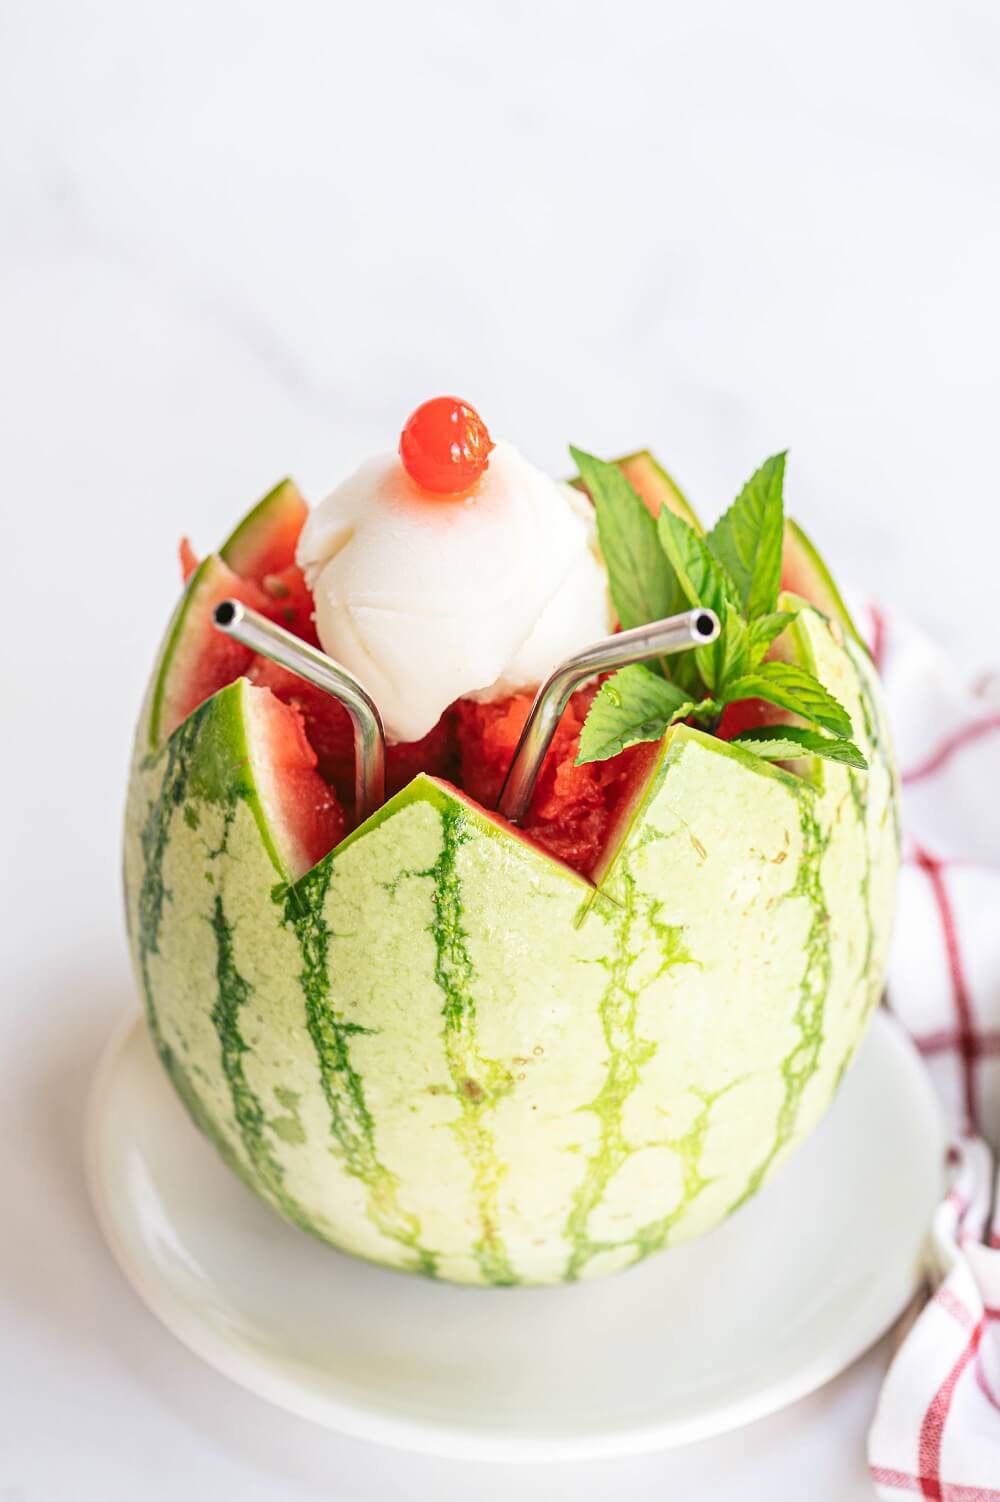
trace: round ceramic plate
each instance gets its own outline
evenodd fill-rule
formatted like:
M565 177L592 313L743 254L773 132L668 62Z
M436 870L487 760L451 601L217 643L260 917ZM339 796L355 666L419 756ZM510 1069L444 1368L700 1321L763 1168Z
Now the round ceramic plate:
M95 1082L89 1122L88 1165L92 1196L105 1236L128 1279L162 1322L200 1357L259 1395L308 1419L371 1441L463 1458L550 1459L629 1453L692 1441L762 1416L814 1390L871 1345L904 1308L914 1288L929 1220L942 1186L942 1122L919 1058L890 1018L879 1014L833 1108L819 1129L765 1190L718 1230L611 1279L548 1289L468 1289L393 1273L339 1254L281 1222L230 1175L187 1119L159 1066L141 1019L133 1018L114 1036Z

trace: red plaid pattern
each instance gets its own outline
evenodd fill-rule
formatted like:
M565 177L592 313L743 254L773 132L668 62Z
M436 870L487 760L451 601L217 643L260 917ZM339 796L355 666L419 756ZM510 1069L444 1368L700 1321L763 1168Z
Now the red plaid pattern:
M904 844L896 941L890 963L888 1001L924 1055L954 1127L950 1187L936 1214L931 1238L930 1271L936 1290L903 1341L887 1375L869 1438L869 1463L875 1487L882 1498L923 1497L949 1502L1000 1502L1000 1196L989 1225L996 1152L1000 1147L1000 676L988 676L970 689L960 683L953 665L907 623L872 610L870 641L885 684L901 768Z

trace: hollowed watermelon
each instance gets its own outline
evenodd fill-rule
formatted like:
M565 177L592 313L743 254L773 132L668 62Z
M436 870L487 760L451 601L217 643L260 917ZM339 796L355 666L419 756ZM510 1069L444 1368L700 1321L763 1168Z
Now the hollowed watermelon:
M281 1215L341 1248L400 1269L471 1283L556 1282L609 1273L712 1227L754 1193L823 1115L881 991L897 868L894 773L879 687L869 660L841 628L807 605L798 617L796 647L849 712L870 773L830 764L812 781L682 724L626 762L571 779L559 755L547 771L558 828L592 840L595 813L602 821L590 881L445 781L418 772L381 810L312 864L317 849L338 836L294 708L240 676L247 664L195 651L213 594L235 576L218 558L200 566L168 635L140 723L129 796L125 861L131 946L152 1036L182 1100L237 1174ZM517 715L477 762L458 730L451 749L464 755L466 782L495 784Z

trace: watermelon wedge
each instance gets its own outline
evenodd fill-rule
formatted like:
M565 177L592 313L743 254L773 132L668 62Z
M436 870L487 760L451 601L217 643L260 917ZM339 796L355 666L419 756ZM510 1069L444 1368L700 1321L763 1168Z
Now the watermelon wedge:
M641 450L613 461L626 477L654 517L658 515L661 507L665 505L700 533L704 530L695 512L669 474L648 450ZM581 478L577 475L570 482L577 490L587 490Z
M214 608L226 598L235 598L257 610L268 610L268 599L259 586L238 576L218 555L211 555L195 568L171 623L153 684L148 721L149 748L157 749L198 705L246 671L255 655L251 651L217 632L212 623Z
M869 649L857 629L827 566L818 551L800 526L790 519L786 519L784 532L782 574L782 588L789 593L800 596L833 621L837 622L865 652Z
M308 506L294 482L286 478L280 482L251 509L229 536L219 550L220 557L236 573L242 577L261 581L267 574L279 575L294 563L296 545L308 513Z
M664 505L701 534L703 529L696 514L676 483L664 468L647 449L624 457L615 461L655 518Z
M217 713L228 715L229 751L233 759L231 776L242 775L259 811L259 826L272 848L276 868L285 879L296 880L315 865L344 836L344 814L338 802L316 770L317 758L305 735L301 715L265 689L255 688L242 678L225 691L241 702L230 707L223 696Z

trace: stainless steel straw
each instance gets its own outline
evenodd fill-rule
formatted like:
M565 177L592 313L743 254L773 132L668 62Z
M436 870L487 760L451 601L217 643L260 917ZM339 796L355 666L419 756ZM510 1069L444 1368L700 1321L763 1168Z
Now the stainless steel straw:
M230 599L220 603L214 610L214 623L220 631L299 676L341 702L347 710L352 722L355 752L355 820L360 824L383 804L385 797L385 737L380 712L368 693L353 675L322 652L238 601Z
M708 644L719 636L719 619L711 609L699 608L608 637L585 648L556 668L536 694L499 797L498 810L511 823L520 823L529 808L540 769L562 715L573 692L585 681L611 669Z

